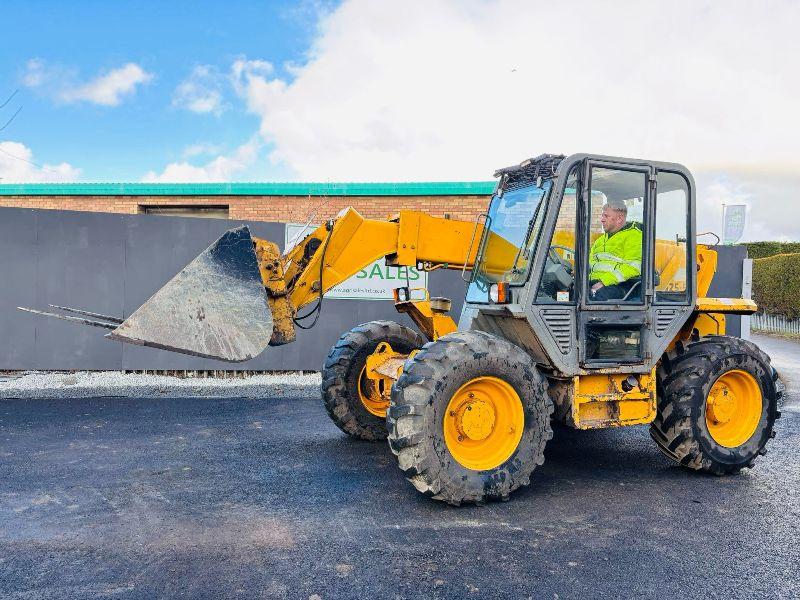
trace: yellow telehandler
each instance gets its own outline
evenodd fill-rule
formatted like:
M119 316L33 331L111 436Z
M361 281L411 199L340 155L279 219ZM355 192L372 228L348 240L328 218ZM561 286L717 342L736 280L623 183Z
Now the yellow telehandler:
M716 252L695 242L695 185L688 169L678 164L585 154L543 155L495 172L499 180L487 211L468 223L405 210L385 221L366 219L350 208L316 229L283 255L275 242L252 238L246 226L228 231L125 320L71 309L74 316L46 314L110 329L109 339L235 362L249 360L267 348L293 342L296 327L311 327L321 315L324 293L381 257L391 266L459 269L466 280L466 298L458 323L449 314L452 302L406 286L395 290L395 306L418 326L418 331L388 320L364 323L343 334L331 349L322 370L322 398L332 420L344 432L359 439L387 440L409 482L426 495L456 505L508 498L512 491L528 484L552 436L551 419L579 429L649 424L652 438L667 457L688 468L723 475L752 466L772 436L782 387L767 355L749 341L726 335L726 315L754 313L752 300L706 297L716 269Z

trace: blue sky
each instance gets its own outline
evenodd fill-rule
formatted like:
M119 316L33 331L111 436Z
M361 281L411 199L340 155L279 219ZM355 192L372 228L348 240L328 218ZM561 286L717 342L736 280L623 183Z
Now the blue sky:
M227 109L221 114L199 114L172 105L176 88L199 64L217 67L222 78L237 57L247 56L271 61L278 76L290 77L283 67L288 62L302 62L316 27L318 11L317 5L285 2L36 2L4 2L4 21L15 26L3 28L4 50L0 55L0 96L7 97L15 88L20 91L0 114L3 123L19 105L24 108L0 138L20 141L33 150L35 163L57 164L64 160L81 168L81 179L109 181L137 180L147 171L160 171L166 164L183 158L186 148L202 144L224 153L245 143L258 128L259 116L245 112L242 101L226 86L223 91ZM51 71L66 72L75 82L86 82L123 65L134 62L153 77L115 106L103 106L87 101L66 103L53 98L51 93L23 85L29 60L40 59ZM287 177L282 167L261 160L251 173L238 173L240 178L247 175L281 179Z
M800 9L797 0L674 0L667 2L568 0L459 0L230 2L3 2L3 51L0 55L0 97L18 88L20 93L0 113L0 126L20 104L24 110L0 136L0 181L469 181L490 179L494 170L539 154L584 152L678 162L690 167L697 181L698 229L718 231L723 203L748 205L745 239L800 239L800 118L797 110L800 87Z

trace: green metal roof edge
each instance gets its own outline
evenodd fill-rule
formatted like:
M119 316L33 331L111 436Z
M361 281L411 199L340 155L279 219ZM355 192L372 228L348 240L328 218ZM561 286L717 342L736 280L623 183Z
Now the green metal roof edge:
M410 182L386 183L177 183L46 183L0 184L0 196L52 196L65 195L88 196L182 196L250 195L279 196L418 196L453 195L490 195L495 189L495 181L474 181L470 182Z

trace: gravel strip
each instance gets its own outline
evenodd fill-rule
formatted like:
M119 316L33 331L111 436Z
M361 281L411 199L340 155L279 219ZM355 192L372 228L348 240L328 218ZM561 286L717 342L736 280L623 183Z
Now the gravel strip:
M165 397L262 398L279 396L297 398L320 398L321 374L262 374L240 379L210 378L182 378L160 375L130 374L112 372L86 372L64 373L31 372L12 379L0 380L0 399L80 398L93 397Z

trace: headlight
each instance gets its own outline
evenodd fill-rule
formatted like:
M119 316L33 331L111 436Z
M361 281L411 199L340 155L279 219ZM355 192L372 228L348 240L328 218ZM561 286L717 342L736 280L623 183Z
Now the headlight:
M410 291L408 287L400 287L393 290L394 299L395 303L408 302L410 299Z

